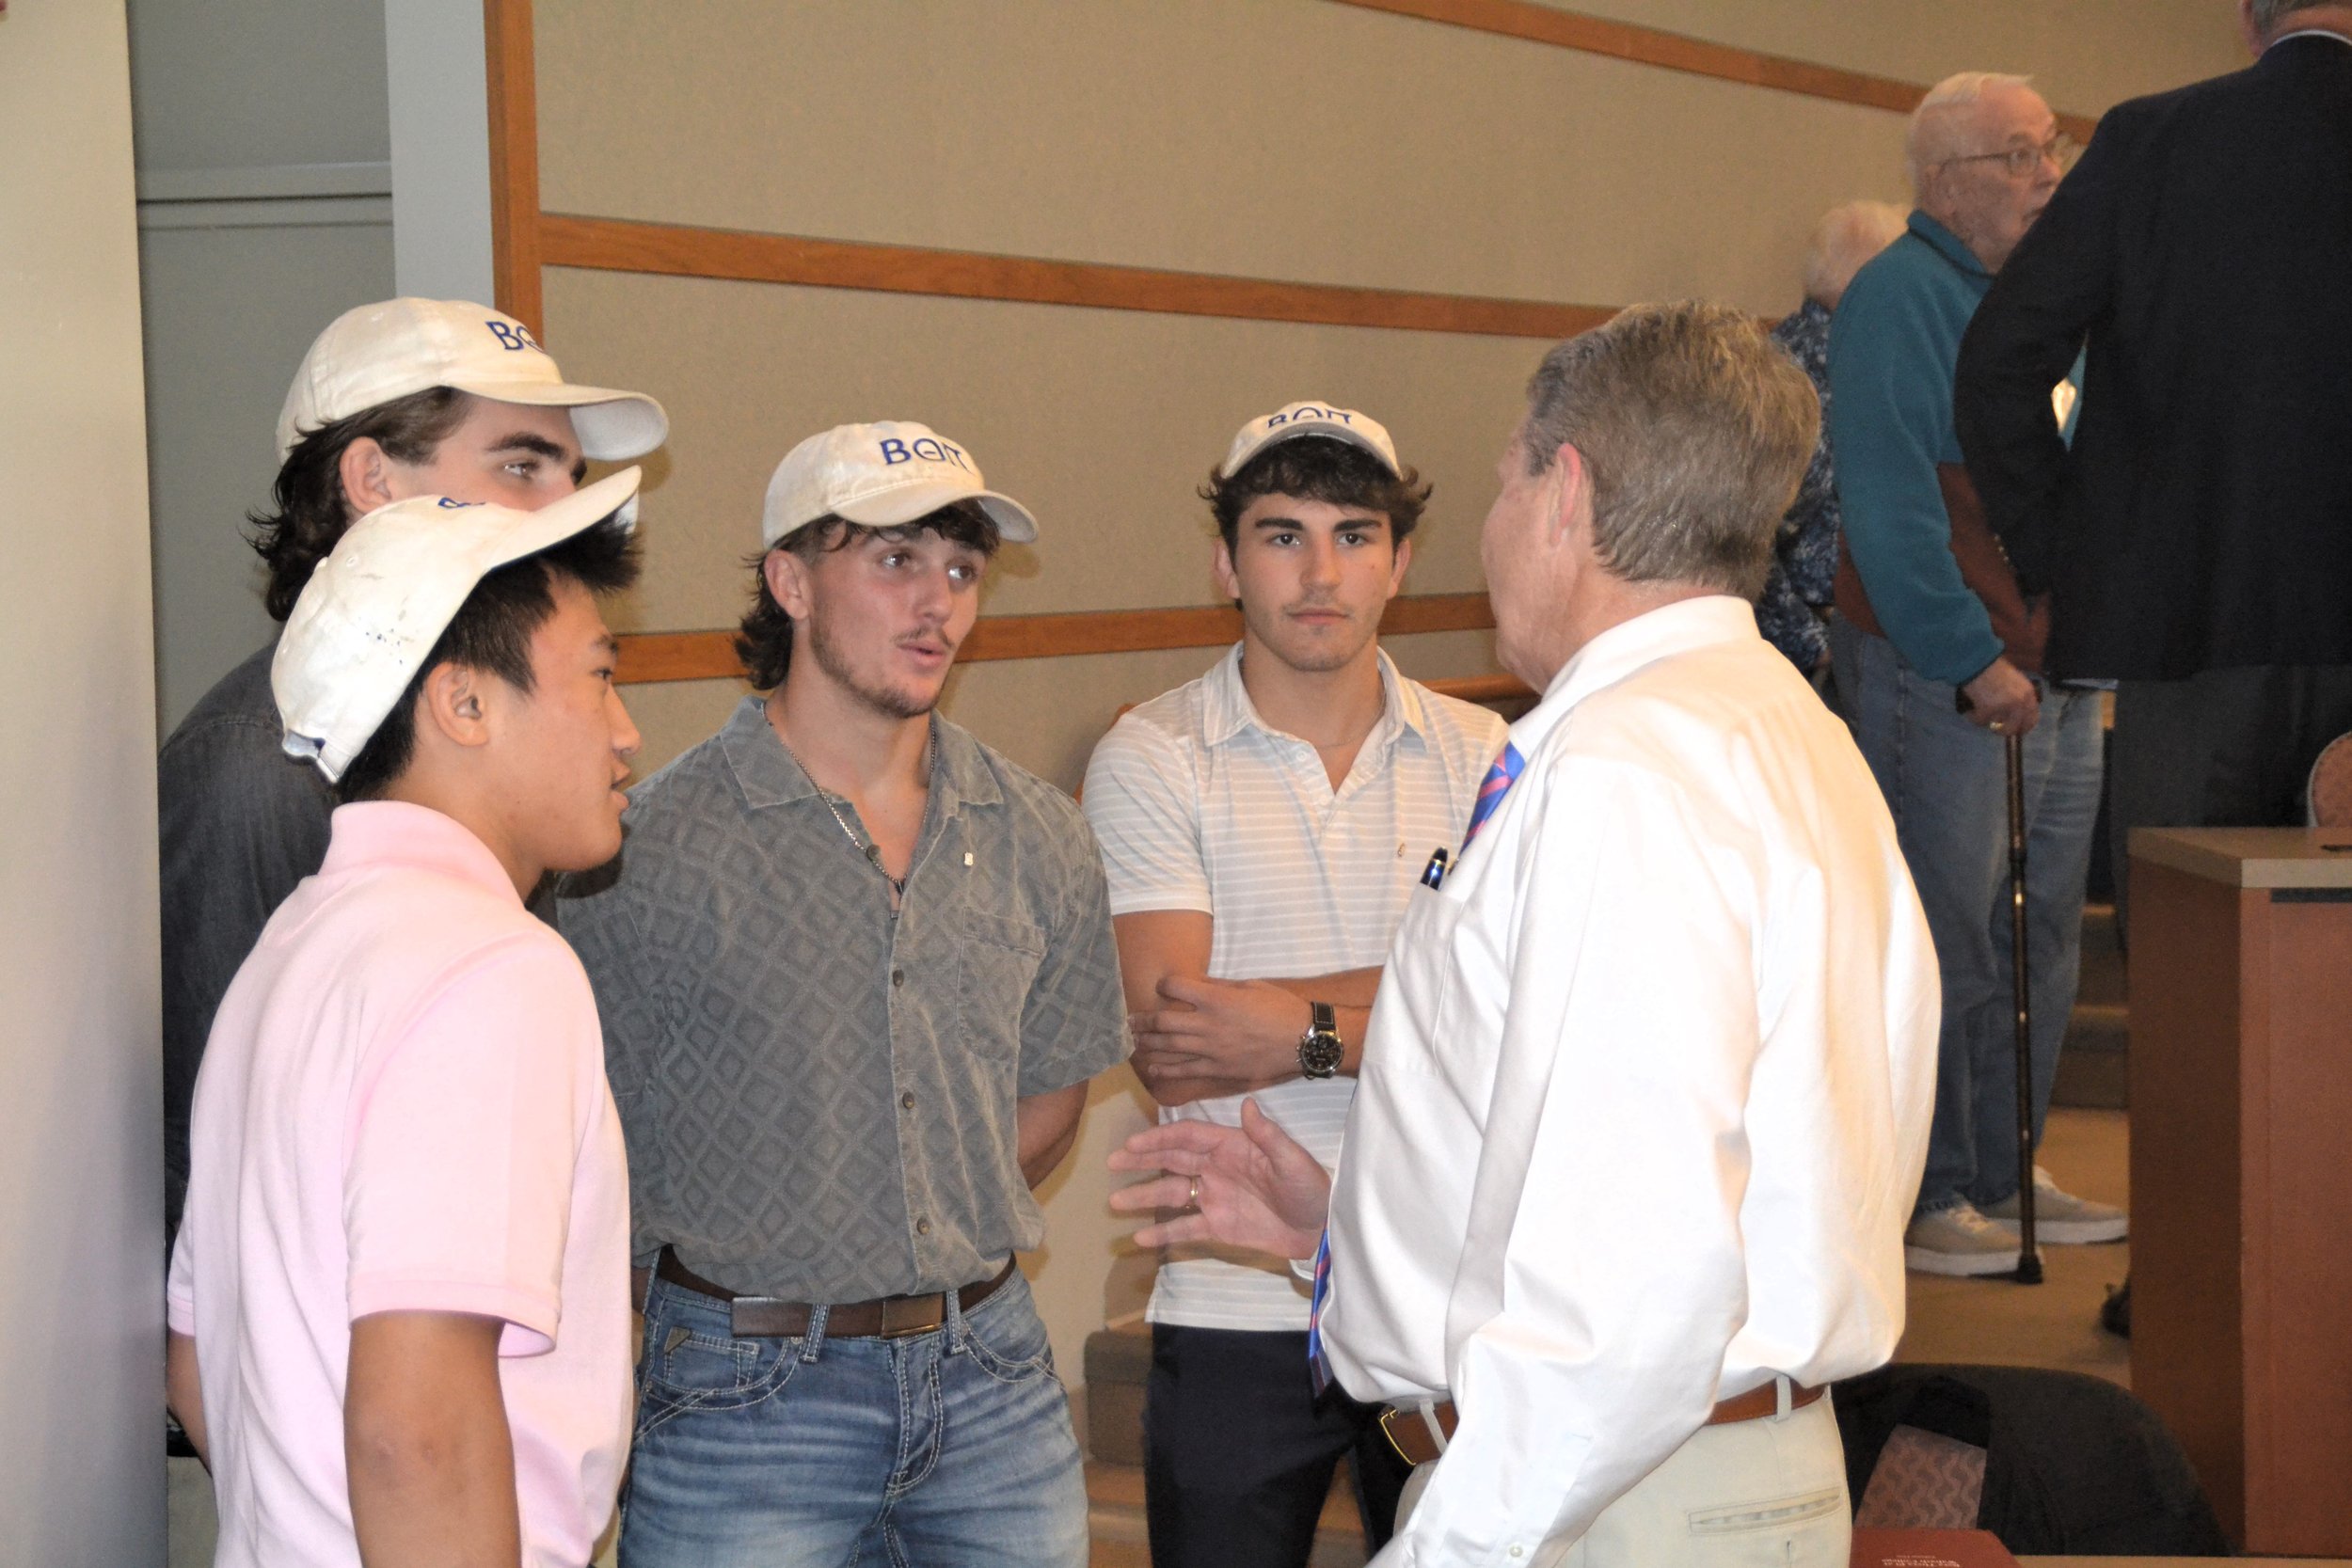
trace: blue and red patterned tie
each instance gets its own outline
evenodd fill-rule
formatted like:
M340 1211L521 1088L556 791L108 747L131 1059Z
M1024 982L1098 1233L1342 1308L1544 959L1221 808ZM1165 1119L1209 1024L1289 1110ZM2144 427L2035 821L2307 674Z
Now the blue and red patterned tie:
M1314 1261L1307 1347L1313 1390L1318 1397L1330 1386L1333 1376L1324 1350L1320 1325L1321 1317L1327 1297L1329 1275L1329 1237L1327 1224L1319 1241Z
M1482 781L1463 843L1465 850L1498 807L1524 768L1525 760L1513 744L1508 741Z

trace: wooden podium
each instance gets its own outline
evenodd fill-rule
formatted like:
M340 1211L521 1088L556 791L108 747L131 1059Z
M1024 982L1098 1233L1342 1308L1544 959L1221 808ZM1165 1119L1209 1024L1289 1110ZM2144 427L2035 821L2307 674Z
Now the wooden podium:
M2250 1553L2352 1556L2352 832L2341 829L2135 830L2128 910L2134 1388L2182 1442L2229 1533Z

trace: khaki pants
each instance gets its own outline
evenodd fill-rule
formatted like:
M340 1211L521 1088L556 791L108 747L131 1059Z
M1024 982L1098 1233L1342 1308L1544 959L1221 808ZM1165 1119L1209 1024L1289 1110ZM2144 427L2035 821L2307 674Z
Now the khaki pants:
M1567 1568L1847 1568L1851 1555L1851 1522L1842 1448L1829 1396L1788 1414L1703 1428L1630 1490L1610 1505L1565 1553L1536 1558L1531 1568L1561 1563ZM1397 1519L1401 1532L1433 1465L1423 1465L1407 1484Z

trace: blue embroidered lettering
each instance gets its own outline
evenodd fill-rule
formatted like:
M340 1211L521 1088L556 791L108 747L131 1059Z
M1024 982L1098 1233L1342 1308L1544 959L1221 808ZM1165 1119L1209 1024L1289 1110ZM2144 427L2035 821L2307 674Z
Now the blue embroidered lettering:
M886 466L891 466L913 459L904 443L897 438L885 438L880 442L880 451Z
M917 438L913 444L913 451L915 455L928 461L936 462L945 461L945 454L936 441L929 438Z

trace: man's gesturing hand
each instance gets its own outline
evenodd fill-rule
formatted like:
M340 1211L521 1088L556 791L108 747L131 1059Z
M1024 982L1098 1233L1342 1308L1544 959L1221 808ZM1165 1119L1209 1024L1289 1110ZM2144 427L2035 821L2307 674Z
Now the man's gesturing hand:
M1289 990L1266 981L1232 981L1172 974L1159 982L1157 995L1173 1006L1135 1014L1130 1022L1136 1044L1132 1065L1157 1100L1168 1104L1268 1085L1299 1076L1298 1042L1312 1018L1309 1005Z
M1184 1211L1136 1231L1135 1241L1145 1247L1208 1240L1298 1259L1314 1256L1328 1210L1330 1178L1315 1158L1248 1101L1244 1103L1240 1129L1187 1119L1140 1131L1108 1157L1112 1170L1164 1173L1111 1193L1109 1205L1120 1212L1141 1212L1154 1209ZM1197 1179L1198 1211L1191 1209Z

